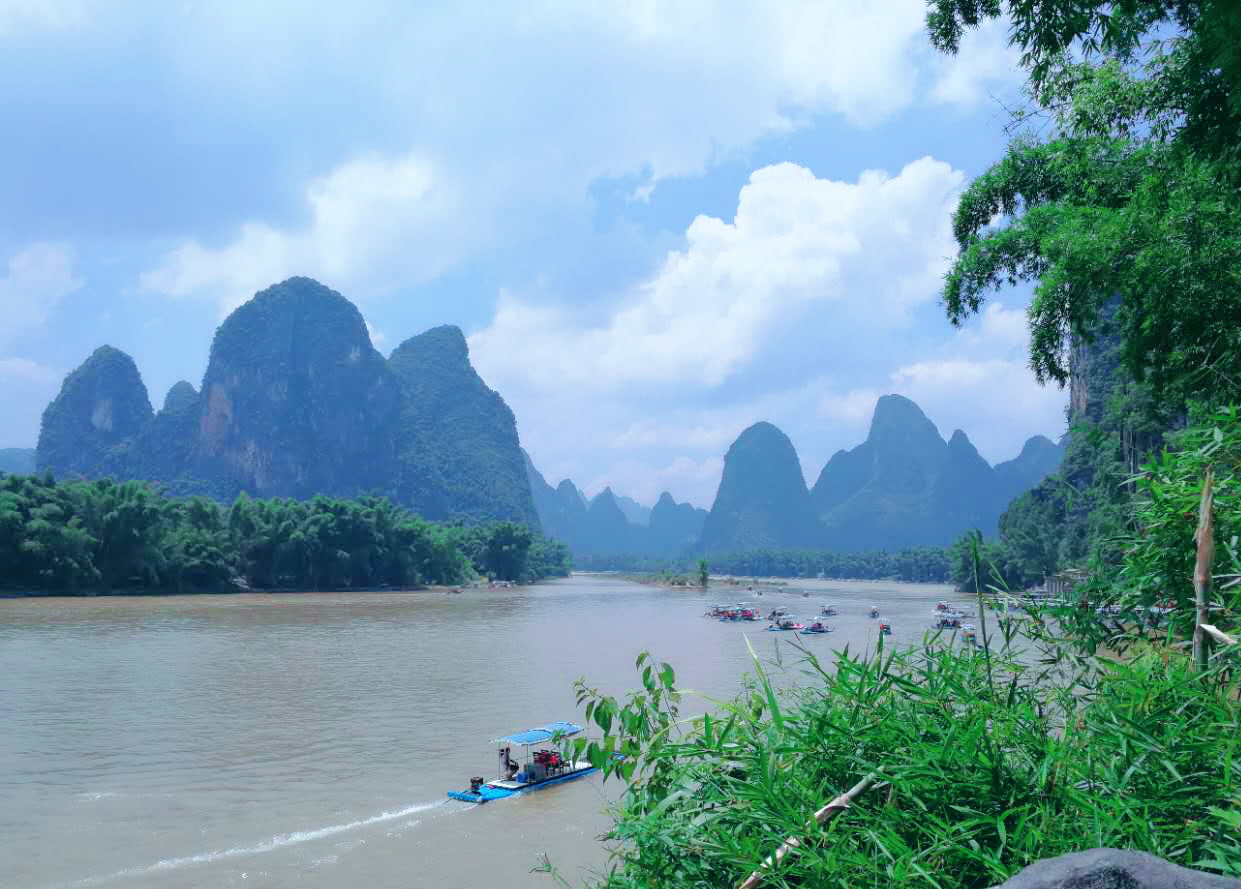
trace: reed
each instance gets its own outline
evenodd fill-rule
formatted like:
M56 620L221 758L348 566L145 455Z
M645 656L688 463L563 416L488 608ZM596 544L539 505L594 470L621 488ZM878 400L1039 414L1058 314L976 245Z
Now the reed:
M838 653L828 665L804 649L797 661L781 666L757 662L741 696L694 720L680 718L671 668L642 657L643 689L620 702L578 685L603 740L583 743L581 751L630 784L616 807L611 868L595 884L606 889L737 886L758 873L763 886L925 886L943 889L992 886L1035 860L1097 845L1145 850L1180 864L1241 875L1241 734L1235 684L1222 661L1211 661L1204 683L1189 658L1149 650L1122 664L1088 658L1072 659L1073 671L1021 656L1005 627L1001 642L986 658L934 636L912 650ZM888 785L886 792L852 797L848 817L808 821L809 816L861 774ZM793 672L775 683L771 670Z

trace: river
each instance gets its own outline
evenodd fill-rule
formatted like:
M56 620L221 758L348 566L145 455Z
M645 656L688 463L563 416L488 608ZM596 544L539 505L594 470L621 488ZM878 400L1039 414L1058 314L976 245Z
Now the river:
M756 594L741 586L676 592L601 576L579 575L526 588L406 593L332 593L164 597L0 599L0 885L9 889L64 887L373 887L554 887L549 876L529 873L543 852L574 885L607 863L597 836L607 829L606 796L618 791L597 776L481 806L445 801L444 792L494 770L494 736L552 721L576 718L572 682L580 675L613 694L635 687L634 657L644 648L675 666L680 686L718 697L733 695L750 664L743 633L767 656L784 634L764 633L764 624L727 624L701 617L708 603L742 599L807 615L829 601L841 607L835 635L799 638L820 649L874 645L877 623L865 615L872 602L894 626L894 642L915 642L927 628L934 601L953 596L945 586L808 580Z

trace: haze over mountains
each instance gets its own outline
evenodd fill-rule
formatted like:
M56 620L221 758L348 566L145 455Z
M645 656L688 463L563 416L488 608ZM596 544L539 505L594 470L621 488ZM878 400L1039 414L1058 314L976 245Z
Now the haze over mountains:
M972 528L994 536L1001 512L1012 500L1058 468L1064 449L1043 436L1030 437L1017 457L993 466L980 456L963 431L956 430L947 442L914 402L897 394L878 399L867 439L854 449L838 451L826 464L813 487L808 490L794 445L782 431L768 422L758 422L741 433L726 454L720 486L710 513L674 501L665 493L651 514L648 530L626 522L610 488L587 504L570 480L553 490L528 462L536 505L545 526L580 554L734 552L756 549L824 549L848 551L948 545ZM663 532L677 516L676 534Z
M588 500L570 479L551 487L521 448L513 413L473 370L464 336L457 327L440 326L404 341L386 360L373 346L360 312L346 298L309 278L292 278L262 291L229 315L216 332L201 390L182 380L170 388L159 411L153 410L139 370L128 354L103 345L66 378L59 394L45 411L37 450L0 451L0 472L51 471L58 476L135 478L160 482L175 494L204 494L228 501L240 494L285 497L384 495L432 520L522 521L568 543L575 554L668 556L761 549L869 550L948 544L973 527L992 535L1005 505L1059 467L1063 449L1040 435L1030 439L1017 457L992 467L959 429L946 442L932 422L907 398L891 394L878 399L866 441L832 456L809 489L793 443L774 425L760 421L742 432L726 453L721 481L710 512L675 500L667 491L650 507L608 489Z

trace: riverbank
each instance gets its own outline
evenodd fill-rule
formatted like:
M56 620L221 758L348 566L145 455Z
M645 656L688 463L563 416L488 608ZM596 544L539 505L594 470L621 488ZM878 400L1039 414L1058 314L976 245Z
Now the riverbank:
M1187 656L1150 651L1106 664L1060 645L1056 664L1027 663L1007 644L1013 637L989 617L991 646L979 651L936 642L870 654L844 653L785 665L815 680L778 689L756 660L747 692L708 716L687 724L680 719L675 672L666 666L642 676L642 690L626 699L587 696L607 739L589 750L605 770L632 778L616 808L610 837L620 848L616 869L593 886L609 889L670 889L687 885L738 886L791 838L798 840L761 885L931 886L964 889L996 885L1035 860L1100 845L1146 851L1185 866L1241 877L1241 819L1235 805L1241 782L1241 731L1236 654L1220 656L1206 671L1197 671ZM861 781L870 786L828 829L813 825L812 814ZM630 754L623 764L607 760L610 745Z
M568 549L519 523L501 521L473 526L429 522L380 497L255 500L243 495L227 506L204 497L167 497L155 486L143 482L110 480L59 482L41 476L1 476L0 481L0 582L12 593L107 594L235 593L247 591L416 589L431 585L458 586L482 578L528 582L569 573Z

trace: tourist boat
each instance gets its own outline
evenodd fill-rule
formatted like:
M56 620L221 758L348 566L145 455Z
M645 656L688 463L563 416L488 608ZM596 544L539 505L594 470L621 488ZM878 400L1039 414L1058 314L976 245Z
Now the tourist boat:
M880 634L885 635L891 635L892 631L891 624L882 621L879 625L879 630Z
M962 625L960 617L954 614L942 613L937 618L931 628L941 630L948 629L960 629Z
M833 632L834 628L819 621L815 621L810 625L801 630L801 634L824 634Z
M838 609L832 605L825 605L820 612L824 616L835 616L839 614Z
M767 629L769 631L799 631L805 629L805 625L797 622L794 618L786 615L776 618L774 621Z
M754 609L742 604L725 609L720 614L719 619L722 622L737 621L754 621L758 620L758 616Z
M447 792L449 798L465 802L480 804L582 777L596 770L589 762L565 759L562 752L555 748L560 740L583 732L582 726L567 722L557 722L498 738L499 777L489 781L481 777L471 777L469 790ZM514 758L514 748L520 748L519 758Z
M873 619L878 618L880 613L878 606L872 605L869 613L869 617Z
M786 609L775 608L766 616L769 621L775 622L782 618L789 617L789 613Z

